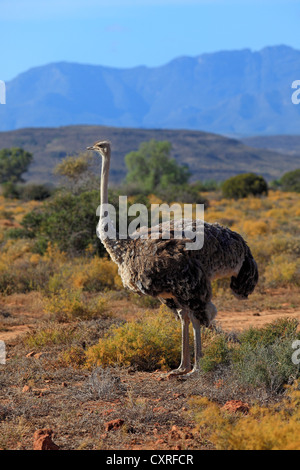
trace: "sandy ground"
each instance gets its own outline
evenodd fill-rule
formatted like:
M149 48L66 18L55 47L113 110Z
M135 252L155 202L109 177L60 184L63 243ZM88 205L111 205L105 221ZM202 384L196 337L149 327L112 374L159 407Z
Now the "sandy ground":
M8 343L13 342L21 335L28 332L37 325L39 321L45 319L45 314L41 313L41 306L39 298L34 297L35 308L31 308L30 302L31 300L30 294L24 295L19 294L13 297L10 303L6 305L12 319L11 324L8 321L0 330L0 340L4 341ZM237 311L227 310L219 310L216 320L224 331L241 331L251 326L260 327L277 319L283 317L296 318L300 321L300 308L289 308L282 305L280 309L266 309L259 312L252 310ZM128 303L122 301L113 303L113 311L117 310L119 315L121 310L127 311L125 305L128 309ZM139 307L130 304L130 317L132 318ZM122 316L127 318L127 314Z

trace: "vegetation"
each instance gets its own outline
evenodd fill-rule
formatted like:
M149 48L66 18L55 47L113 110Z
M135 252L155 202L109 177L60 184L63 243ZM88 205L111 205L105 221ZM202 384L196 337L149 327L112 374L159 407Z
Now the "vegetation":
M43 184L33 184L35 183L27 184L17 184L10 181L2 185L3 189L2 193L4 197L14 199L20 199L26 201L36 200L37 201L42 201L48 198L52 195L53 191L49 185Z
M13 148L9 149L5 148L0 151L0 183L14 182L21 181L23 173L27 171L28 167L33 159L32 154L26 151L21 148Z
M89 247L93 247L93 253L104 254L104 249L102 245L95 235L96 226L98 221L96 214L96 209L99 203L99 193L96 191L83 192L78 195L63 191L55 194L53 198L43 205L26 214L21 223L21 229L11 230L8 234L10 238L17 238L21 237L32 238L35 240L34 251L41 254L45 252L48 242L53 242L62 250L70 254L78 254L82 253Z
M77 165L76 159L69 160L67 168L71 171L64 181L64 185L44 200L31 196L22 199L0 196L0 332L5 339L19 330L25 334L7 340L8 359L6 366L1 366L0 447L4 449L31 448L34 430L44 427L45 420L56 430L59 445L63 448L110 449L132 449L142 443L143 448L184 449L300 449L298 434L300 366L292 362L293 342L300 339L298 316L300 277L300 251L299 236L300 198L297 192L270 190L267 195L232 199L224 198L218 187L205 192L205 221L221 223L242 234L247 241L259 266L259 284L247 302L238 302L230 293L228 280L214 280L213 285L214 302L220 312L215 326L202 332L204 356L200 359L201 371L200 380L168 382L161 377L163 372L179 366L181 339L180 325L169 311L155 299L134 295L124 289L115 264L107 256L95 233L99 195L85 184L73 185L72 167ZM127 203L142 202L148 207L153 203L172 202L177 197L180 202L203 200L201 184L172 185L164 190L131 194ZM248 415L230 413L221 405L235 399L248 402L250 410ZM106 421L121 418L125 421L124 428L112 432L105 432ZM110 200L116 207L121 189L116 187L110 191Z
M224 197L236 199L248 197L250 195L256 196L261 195L266 195L268 192L268 187L267 183L264 178L253 173L246 173L232 177L225 181L222 185L222 192Z
M215 403L210 402L207 398L195 398L190 402L197 422L199 431L219 450L299 450L300 446L299 432L300 432L300 393L296 382L292 387L288 388L288 393L280 405L273 405L269 407L263 407L255 406L250 409L249 415L245 415L240 413L234 416L221 408Z
M79 193L91 187L93 179L94 179L92 171L93 159L91 152L89 153L82 153L76 156L69 156L63 159L54 169L54 174L60 176L63 182L63 186L69 189L73 193Z
M300 169L296 169L296 170L285 173L280 180L279 183L280 186L283 191L289 191L300 192Z
M155 192L161 189L165 189L170 186L185 185L188 181L190 174L188 167L184 165L178 165L175 159L170 159L171 146L170 142L150 140L141 144L138 151L131 152L125 156L125 161L128 171L126 178L128 183L134 183L139 187L140 191L148 193Z
M140 370L154 370L158 368L176 368L180 360L181 340L181 333L173 319L165 308L161 308L159 314L149 311L141 318L132 322L128 322L121 326L113 326L99 342L87 351L87 364L90 366L109 366L113 365L126 366L130 366Z

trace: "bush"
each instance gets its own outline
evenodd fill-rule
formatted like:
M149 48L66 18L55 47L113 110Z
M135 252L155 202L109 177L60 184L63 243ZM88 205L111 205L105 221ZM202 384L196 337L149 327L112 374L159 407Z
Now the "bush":
M255 175L254 173L245 173L247 174L242 174L229 178L221 185L223 196L227 198L231 198L235 199L244 198L250 195L256 196L259 195L268 195L268 187L266 182L262 176Z
M90 191L75 195L70 193L62 192L57 193L51 198L44 203L43 207L28 213L23 219L21 224L26 231L27 235L36 239L37 251L41 253L47 248L47 242L56 243L60 250L64 251L71 255L78 255L85 252L87 248L93 247L93 251L102 255L106 252L104 247L96 235L96 228L98 221L96 214L96 210L99 203L99 195L97 191Z
M299 366L294 365L291 359L293 351L292 346L295 336L277 340L272 344L267 346L259 345L254 349L249 346L245 345L239 349L234 360L234 373L240 384L255 387L262 387L272 393L282 393L285 385L300 377Z
M280 186L283 191L300 192L300 169L296 169L296 170L285 173L282 177L280 181Z
M196 397L191 400L191 408L193 413L202 437L209 440L219 450L299 450L300 446L300 393L296 384L288 390L288 394L283 401L280 407L273 405L268 408L264 407L262 408L257 406L250 409L249 415L237 414L233 416L221 408L215 403L210 402L207 398L202 398Z
M204 373L212 371L216 369L218 365L223 364L229 364L230 357L229 354L230 350L229 349L227 340L224 334L218 334L213 337L209 342L205 348L204 346L204 354L200 361L200 368Z
M48 185L40 184L35 184L31 183L33 184L27 184L20 188L21 192L20 193L20 197L22 200L29 201L34 200L38 201L42 201L50 197L51 196L53 191L51 189Z
M48 346L59 345L70 346L79 337L78 333L73 328L58 324L50 323L46 326L42 326L36 329L32 332L25 336L24 341L23 339L25 345L32 349L34 348L40 350Z
M80 289L75 290L61 289L44 300L44 312L53 314L58 321L65 321L79 319L88 319L97 318L108 314L106 301L100 296L89 298L83 294Z
M19 185L16 184L10 181L2 184L2 193L5 198L10 199L19 199L21 194L21 193Z
M297 333L298 321L295 319L288 319L282 318L260 329L254 328L250 328L244 332L239 336L240 346L234 349L232 356L233 366L233 370L238 381L243 385L262 386L270 392L283 392L284 385L300 377L300 371L299 367L293 363L291 357L293 352L292 345L293 341L299 337L299 333Z
M13 182L22 181L22 175L27 171L29 166L33 159L32 154L28 152L21 148L4 148L0 150L0 183Z
M104 367L116 365L123 366L131 366L141 370L154 370L158 368L164 368L177 367L180 361L181 341L181 336L180 329L177 322L173 318L171 313L162 307L159 314L149 312L145 313L142 319L128 322L121 326L113 326L104 337L100 339L98 344L88 349L87 354L87 364L92 367L95 366L100 366Z
M25 244L23 240L18 240L2 254L0 262L0 292L5 294L20 293L25 293L34 290L41 290L48 282L49 278L53 273L53 265L47 259L39 259L37 263L32 257L39 256L30 253L30 246ZM13 249L15 250L15 254L13 253Z
M300 285L300 274L299 263L292 255L284 254L277 254L272 256L269 263L266 267L264 274L265 281L267 286L274 287L293 285Z
M10 199L20 199L26 201L36 200L37 201L42 201L50 197L53 192L48 185L40 184L17 184L13 182L7 182L2 185L2 192L4 197Z
M72 276L72 282L75 287L80 287L85 291L92 292L96 292L101 291L105 289L112 289L120 286L121 280L117 279L118 275L118 268L116 264L109 259L105 258L94 257L88 262L81 266L79 266L75 273Z

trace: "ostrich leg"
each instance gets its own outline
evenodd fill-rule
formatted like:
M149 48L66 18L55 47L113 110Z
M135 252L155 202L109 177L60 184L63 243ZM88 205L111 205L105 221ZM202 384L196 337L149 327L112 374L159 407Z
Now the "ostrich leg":
M194 375L198 372L200 371L199 362L200 358L202 357L201 340L201 325L199 320L191 313L190 318L192 322L193 327L194 339L194 365L192 370L188 373L182 376L182 379L185 379Z
M191 366L189 346L189 324L190 320L188 312L179 310L178 313L180 317L182 330L182 345L181 358L181 362L178 368L170 372L168 375L169 376L187 374L191 370Z
M191 319L193 327L194 339L194 365L192 371L187 375L191 375L200 370L199 365L199 361L202 356L201 337L201 325L199 320L192 314L191 315Z
M192 322L193 327L194 339L194 364L193 369L189 373L184 376L189 377L194 374L200 371L199 361L202 356L201 337L201 324L199 320L191 313L190 317ZM209 326L215 317L217 312L216 308L212 302L209 302L206 307L206 313L208 322L207 326Z

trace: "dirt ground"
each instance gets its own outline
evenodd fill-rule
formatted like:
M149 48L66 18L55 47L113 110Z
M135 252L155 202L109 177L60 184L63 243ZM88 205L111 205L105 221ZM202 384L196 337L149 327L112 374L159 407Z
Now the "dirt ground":
M204 439L196 428L190 408L191 397L197 395L207 396L222 405L229 400L240 400L251 403L251 396L230 383L226 384L226 377L214 377L207 383L203 377L195 377L186 381L178 378L167 378L167 374L161 371L149 372L139 372L124 368L114 368L105 372L99 370L94 373L71 367L58 367L56 349L41 353L24 347L22 338L46 319L42 309L42 298L36 291L28 294L16 294L0 299L0 339L6 342L8 354L7 365L0 365L1 377L0 390L1 394L0 409L0 448L31 450L34 445L34 433L39 429L52 429L54 433L52 437L54 443L64 450L86 449L121 450L189 450L212 449L212 444ZM247 303L240 303L229 297L217 299L218 323L224 331L238 331L253 326L262 326L280 317L292 317L300 320L299 297L297 292L276 291L259 294ZM143 308L125 299L111 300L111 308L117 319L133 319ZM269 397L256 390L254 400L267 404Z
M281 289L258 294L245 302L238 301L231 296L224 299L218 298L216 303L218 310L216 321L224 331L240 331L250 327L260 327L279 318L285 317L296 318L300 321L300 293L293 291L289 292L285 290ZM42 305L42 299L39 293L35 292L31 292L27 294L14 294L0 300L0 340L7 342L13 341L23 334L27 332L45 318ZM145 310L129 300L123 299L121 300L112 300L109 307L115 316L127 320L134 319L138 311Z

